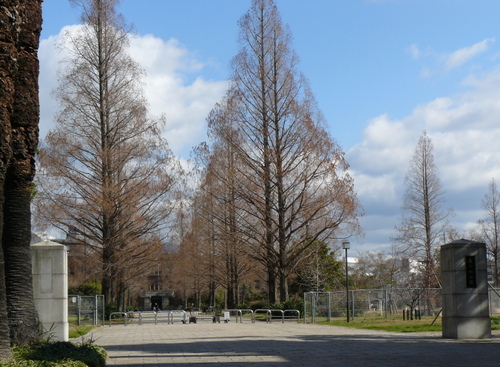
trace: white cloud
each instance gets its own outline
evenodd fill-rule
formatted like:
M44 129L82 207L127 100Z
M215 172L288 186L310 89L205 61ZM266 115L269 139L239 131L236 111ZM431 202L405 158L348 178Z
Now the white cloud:
M359 144L354 146L349 152L351 163L361 164L363 168L363 172L375 173L388 172L396 168L401 169L405 166L410 156L407 146L414 143L415 131L412 131L411 126L402 121L391 121L388 115L382 115L371 120L366 128L363 132L363 141Z
M186 156L192 147L205 139L205 119L215 103L219 101L226 89L227 81L211 81L198 76L206 65L197 60L194 56L175 39L166 41L150 35L142 37L132 37L131 42L131 55L145 70L147 74L145 81L145 95L150 104L150 112L154 115L166 114L167 121L166 136L173 151ZM193 75L195 76L194 80L187 80Z
M492 177L500 178L500 152L497 148L500 140L500 127L487 130L481 130L467 129L451 132L435 134L433 140L435 151L436 162L439 167L442 184L449 190L457 192L466 192L469 190L481 189L487 186Z
M381 176L377 176L361 173L363 172L351 171L351 174L354 179L357 194L363 199L365 210L371 210L372 204L377 206L377 211L383 211L388 209L393 210L395 208L399 208L399 197L397 182L393 174L389 173L382 174ZM383 202L379 199L383 197Z
M462 48L444 56L445 67L448 71L459 67L471 59L484 52L488 50L490 46L495 40L490 38L491 39L486 39L471 46L466 47Z
M467 230L479 219L480 203L491 177L500 180L500 151L497 146L500 139L500 69L495 69L487 73L468 77L462 84L470 88L466 92L452 96L439 98L415 107L411 114L401 119L392 120L386 114L371 120L363 133L363 141L349 150L347 156L355 181L356 191L368 217L387 218L387 221L380 221L381 228L367 228L370 238L384 230L391 231L396 224L404 190L404 177L419 136L423 130L427 131L434 145L434 156L442 186L448 199L446 207L450 207L460 214L457 218L451 218L451 222L462 230Z
M204 79L199 75L207 65L196 59L193 54L174 39L166 41L150 35L131 37L130 52L132 56L146 72L144 80L144 91L149 104L150 113L155 116L166 114L167 123L165 135L172 150L176 153L186 156L192 147L205 139L205 119L214 104L222 97L227 85L226 81L213 81ZM70 26L65 28L57 35L41 41L39 54L40 60L40 93L41 109L40 134L43 139L49 129L54 128L54 115L57 110L57 106L50 95L51 91L57 87L56 71L63 56L59 51L56 46L64 32L78 29L79 26Z
M434 76L443 74L461 67L469 61L488 51L496 40L493 38L487 38L470 46L464 47L449 53L442 53L428 48L423 51L414 43L405 50L413 59L418 61L423 64L422 68L419 75L424 78L429 78ZM492 56L492 60L498 56Z
M410 54L413 59L417 60L419 59L421 55L421 51L420 50L416 44L412 44L407 50L409 54Z
M57 104L52 95L52 91L56 89L58 85L58 69L62 60L67 56L67 50L58 46L61 37L66 33L78 30L81 27L76 25L74 26L67 26L62 29L58 35L53 35L46 39L41 40L38 53L40 65L39 86L40 110L40 137L44 138L50 129L54 128L55 122L55 115L58 109Z

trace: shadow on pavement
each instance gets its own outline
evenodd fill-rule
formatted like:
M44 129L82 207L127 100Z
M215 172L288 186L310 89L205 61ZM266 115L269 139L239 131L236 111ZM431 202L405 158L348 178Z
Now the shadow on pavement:
M236 366L347 366L351 367L360 366L483 366L500 366L500 350L499 339L469 341L445 340L438 336L427 337L405 334L398 335L381 333L370 335L296 335L276 338L263 336L250 338L243 336L231 338L221 337L207 339L194 337L177 342L173 338L166 342L149 343L136 345L128 341L122 345L104 345L112 359L112 366L163 366L186 365L209 366L215 365ZM148 356L165 362L147 362ZM258 357L262 361L254 360L245 361L245 357Z

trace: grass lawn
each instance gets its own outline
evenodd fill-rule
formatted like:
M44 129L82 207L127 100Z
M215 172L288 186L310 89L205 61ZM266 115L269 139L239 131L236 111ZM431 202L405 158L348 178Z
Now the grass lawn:
M69 338L77 338L86 334L95 328L94 326L83 326L71 325L70 323L69 328Z
M68 317L69 327L69 338L77 338L88 333L90 331L95 328L94 326L90 325L82 325L78 326L77 323L77 316L72 315Z
M417 332L442 331L441 317L436 318L437 319L432 326L435 316L422 316L421 320L402 320L402 316L389 316L389 319L382 316L367 314L369 315L357 317L348 324L345 318L338 318L334 319L330 322L320 322L320 324L349 327L363 329L379 330L397 332ZM492 318L492 330L500 330L500 317L496 316Z

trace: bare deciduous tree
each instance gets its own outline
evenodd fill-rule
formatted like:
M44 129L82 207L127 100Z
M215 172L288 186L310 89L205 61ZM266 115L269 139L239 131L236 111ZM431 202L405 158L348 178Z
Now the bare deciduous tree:
M236 162L234 166L238 179L232 183L225 181L226 190L233 190L238 198L236 211L245 215L238 216L240 236L244 237L251 255L267 269L268 299L270 303L288 300L288 276L302 259L301 254L317 241L330 242L335 239L352 235L357 228L357 217L359 204L354 193L352 180L346 171L348 166L341 150L326 131L324 121L305 79L297 70L298 58L291 49L291 34L282 23L274 0L254 0L250 9L240 20L240 37L242 49L232 62L232 84L221 107L227 111L214 117L228 116L225 127L214 130L213 141L223 141L230 146Z
M358 257L358 261L355 268L352 271L352 281L355 287L362 289L379 289L389 287L396 285L396 274L399 269L398 268L399 259L390 254L379 252L375 253L369 252L365 252Z
M62 72L56 96L61 106L56 128L47 135L47 144L41 150L41 165L44 179L39 181L42 188L39 211L51 224L63 230L71 229L82 237L85 244L99 252L102 260L102 288L107 301L120 305L129 280L150 264L167 233L173 208L174 188L179 172L178 164L169 150L167 142L161 137L163 119L151 119L148 115L147 106L140 83L142 71L128 54L128 33L122 17L116 13L117 0L74 0L82 9L83 27L76 33L68 34L65 41L71 54Z
M451 214L450 210L441 210L444 199L444 192L441 186L437 169L434 162L433 147L430 137L424 132L419 139L405 179L406 190L403 204L401 225L396 227L398 234L394 239L399 245L404 256L420 262L424 265L422 281L422 287L430 287L435 284L436 262L436 253L437 247L443 237L448 226L446 219Z
M238 189L238 183L241 178L237 166L240 164L232 142L236 137L231 127L231 121L230 110L219 104L211 112L208 120L210 136L222 138L213 140L210 152L205 144L200 145L196 150L198 163L203 167L202 180L194 207L196 220L204 226L206 248L210 249L210 253L207 273L213 274L211 281L221 285L225 290L227 307L234 308L240 303L240 288L249 269L248 256L242 229L243 218L246 214L238 203L241 199ZM215 297L215 283L211 287L211 300ZM223 135L220 130L225 130Z
M488 254L493 264L492 270L493 282L494 286L498 287L500 283L500 200L500 193L497 188L496 182L493 178L489 185L488 190L483 199L481 204L483 209L485 212L485 217L478 221L477 235L478 239L486 244Z

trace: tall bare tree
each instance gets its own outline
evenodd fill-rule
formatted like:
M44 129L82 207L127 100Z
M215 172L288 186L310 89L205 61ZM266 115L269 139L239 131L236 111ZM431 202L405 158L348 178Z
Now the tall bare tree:
M3 324L7 318L10 327L1 326L2 350L5 344L5 334L10 330L10 343L15 344L26 344L37 341L40 337L40 331L37 313L34 305L30 245L31 233L31 211L30 206L33 180L35 172L35 153L38 142L39 105L38 98L38 78L39 64L37 55L41 28L41 1L37 0L27 1L0 1L1 16L0 40L2 51L0 55L1 98L0 127L2 134L0 140L0 184L0 202L2 210L1 238L3 259L0 263L5 264L5 280L0 288L0 308L4 314L4 300L6 299L8 318L0 316Z
M478 226L477 231L478 239L486 244L488 254L493 264L493 269L492 273L494 286L497 287L500 285L500 209L500 193L498 190L495 180L493 178L489 185L488 190L481 203L482 207L485 212L484 218L478 221Z
M403 269L398 269L398 264L400 261L393 255L380 252L375 253L371 252L365 252L359 256L358 261L350 276L355 287L362 289L376 289L390 287L396 285L396 272Z
M226 299L227 307L234 308L239 304L240 287L249 268L248 256L245 247L245 239L242 235L242 227L244 213L238 203L241 199L238 189L237 183L242 177L238 170L239 160L234 148L237 138L231 124L231 112L226 103L220 102L211 112L208 118L209 136L214 137L210 152L205 144L201 144L197 149L197 161L204 168L198 196L195 215L205 228L207 247L212 249L212 255L217 261L210 265L210 271L213 267L214 276L218 283L224 287L227 295Z
M245 241L251 247L249 253L266 268L269 302L284 301L288 298L288 275L301 259L301 254L318 240L328 242L351 235L356 228L359 205L353 190L353 183L346 171L348 166L340 148L333 140L324 127L325 123L305 79L297 70L298 58L291 49L291 33L282 23L275 3L271 0L254 0L250 9L239 21L241 50L232 61L232 85L225 98L224 107L228 111L218 116L230 116L229 127L218 129L213 139L222 140L229 144L237 162L238 178L233 187L239 199L238 210L247 214L239 219Z
M427 288L435 285L436 262L437 248L448 227L447 217L451 214L451 210L443 210L444 192L441 186L436 165L434 161L432 140L424 131L418 141L405 180L406 190L403 203L401 224L396 227L398 234L394 239L401 247L402 252L409 258L419 261L424 266L422 282L422 286Z
M41 150L41 164L44 176L40 183L43 189L40 202L40 212L53 225L63 230L70 229L80 235L84 243L100 253L102 261L102 288L107 301L120 305L129 280L148 266L167 235L175 197L174 187L179 173L178 164L161 135L164 119L150 119L140 82L143 72L128 54L128 28L120 14L116 13L117 0L74 0L82 9L82 20L84 24L77 33L68 34L65 41L71 55L61 73L59 87L55 94L61 106L56 128L47 135L46 144Z

